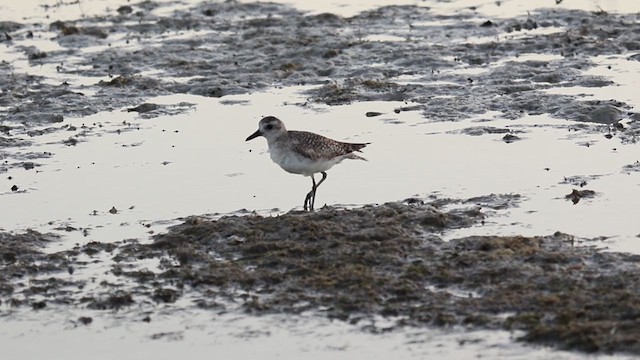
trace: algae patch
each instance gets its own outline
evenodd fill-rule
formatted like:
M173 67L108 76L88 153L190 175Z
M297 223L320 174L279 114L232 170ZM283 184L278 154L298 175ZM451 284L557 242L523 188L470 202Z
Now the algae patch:
M278 217L232 216L213 221L191 218L166 234L158 235L151 245L130 244L122 249L120 260L125 263L141 257L159 258L162 265L153 280L163 286L173 286L180 291L172 296L196 293L197 306L219 308L229 302L252 314L314 312L353 323L376 316L397 319L392 327L415 326L459 326L494 329L523 330L525 334L521 340L588 352L640 352L638 320L628 315L640 311L640 256L604 252L582 244L572 236L560 233L541 237L520 237L475 236L443 242L438 235L442 230L469 226L482 220L484 216L478 207L448 211L437 210L432 204L408 205L395 203L350 210L323 209L315 213L292 212Z

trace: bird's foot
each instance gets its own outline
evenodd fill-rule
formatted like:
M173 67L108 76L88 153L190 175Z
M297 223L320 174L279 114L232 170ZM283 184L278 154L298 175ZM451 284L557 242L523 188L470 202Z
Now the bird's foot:
M314 210L313 205L313 201L315 197L315 194L313 190L306 195L306 196L303 207L305 211L312 211Z

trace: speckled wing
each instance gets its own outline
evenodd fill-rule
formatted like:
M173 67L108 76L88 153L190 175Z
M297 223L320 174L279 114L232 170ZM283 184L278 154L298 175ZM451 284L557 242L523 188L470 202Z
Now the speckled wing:
M289 131L288 137L290 148L293 152L310 159L316 160L325 159L332 159L341 156L348 155L365 147L369 143L346 143L333 140L317 134L301 131ZM360 158L358 155L352 154L354 158Z

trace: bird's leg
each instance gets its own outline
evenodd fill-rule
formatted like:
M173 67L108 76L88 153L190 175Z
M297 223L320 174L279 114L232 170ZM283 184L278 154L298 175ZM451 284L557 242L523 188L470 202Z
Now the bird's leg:
M304 204L304 207L303 207L305 211L309 210L309 206L310 206L310 210L313 211L313 207L311 199L315 197L315 193L316 185L315 180L313 174L311 175L312 181L312 188L311 190L306 196Z
M322 178L316 185L314 180L314 182L313 195L311 205L311 210L313 210L315 202L315 197L317 188L321 185L321 184L327 177L327 173L325 172L321 172L322 174Z

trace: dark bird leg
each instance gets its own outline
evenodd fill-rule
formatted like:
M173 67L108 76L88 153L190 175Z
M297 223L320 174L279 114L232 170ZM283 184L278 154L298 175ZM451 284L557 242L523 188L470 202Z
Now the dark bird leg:
M312 188L311 190L306 196L303 207L305 211L309 210L309 206L311 211L313 211L313 206L311 200L315 195L316 184L315 181L313 174L311 175L312 181Z
M317 188L321 185L322 181L323 183L327 177L327 173L325 172L321 172L322 174L322 178L316 185L314 180L314 182L313 195L311 203L311 210L315 209L314 208L315 201L316 195L315 197Z
M326 172L321 172L322 174L322 179L316 184L313 174L311 175L312 181L312 188L310 192L306 195L303 207L305 211L310 210L308 211L312 211L314 210L316 191L317 189L320 185L327 177L327 176Z

